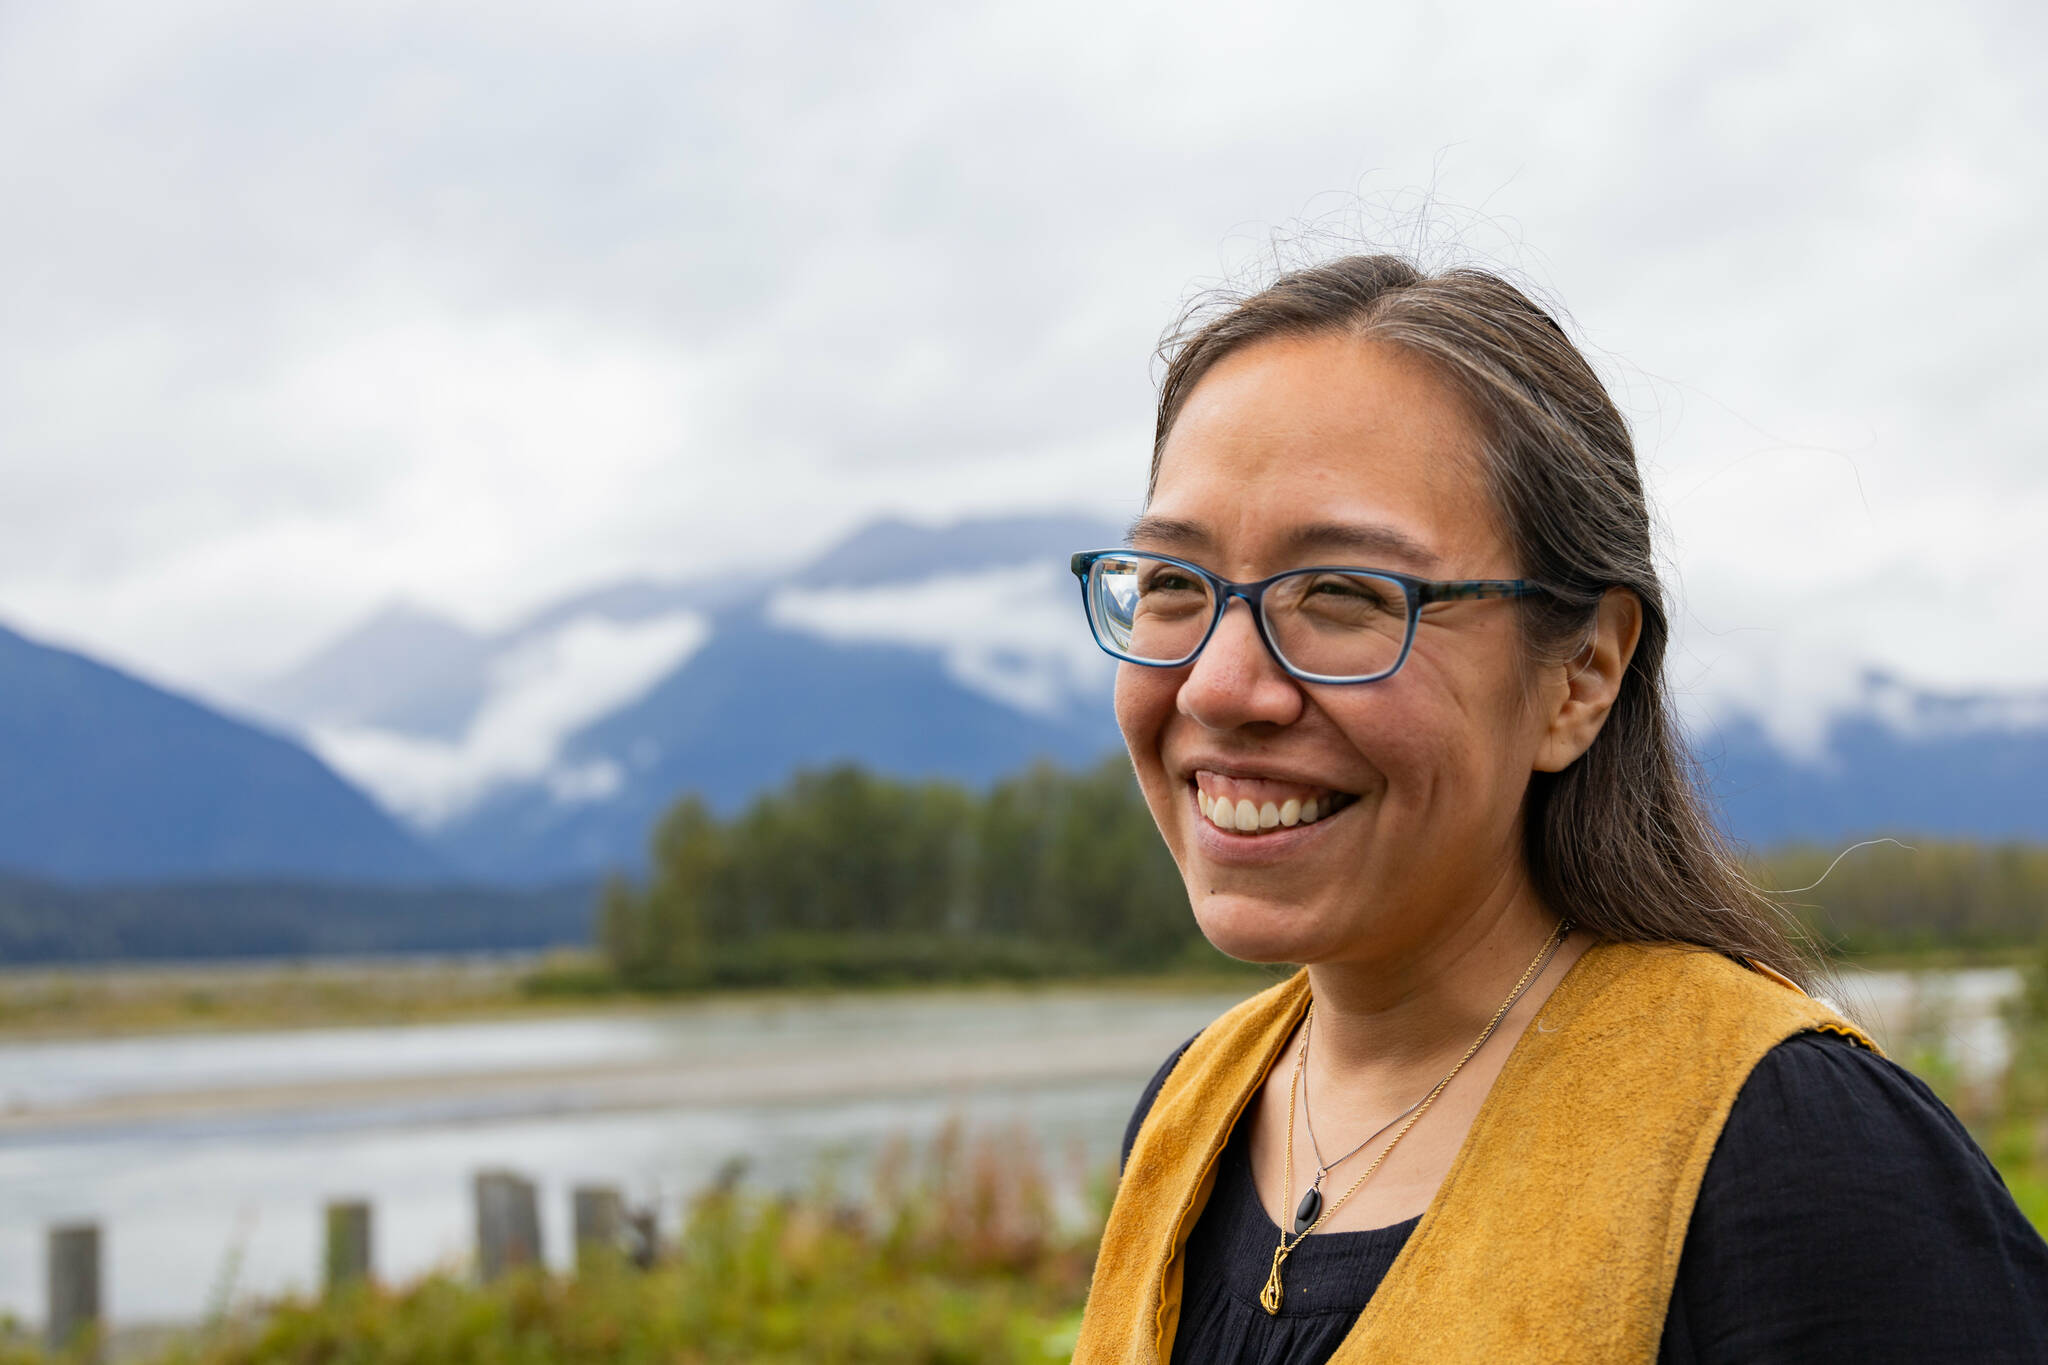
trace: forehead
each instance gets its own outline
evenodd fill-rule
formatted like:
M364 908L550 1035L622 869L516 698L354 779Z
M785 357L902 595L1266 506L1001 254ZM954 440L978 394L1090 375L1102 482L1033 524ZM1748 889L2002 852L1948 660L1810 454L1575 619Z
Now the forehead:
M1158 479L1134 538L1149 548L1178 549L1228 572L1276 571L1290 562L1338 559L1436 576L1477 576L1511 569L1483 477L1480 436L1460 396L1423 363L1388 345L1336 335L1266 340L1223 358L1205 375L1190 394L1162 450Z

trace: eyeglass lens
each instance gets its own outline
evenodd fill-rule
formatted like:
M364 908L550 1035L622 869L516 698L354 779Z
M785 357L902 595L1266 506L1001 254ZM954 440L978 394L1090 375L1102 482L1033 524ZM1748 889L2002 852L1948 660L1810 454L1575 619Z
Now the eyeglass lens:
M1408 596L1399 582L1372 574L1319 570L1286 577L1270 585L1261 607L1268 636L1285 662L1296 671L1327 677L1366 677L1385 673L1397 664L1408 635ZM1205 579L1179 565L1140 553L1099 558L1090 568L1090 617L1100 638L1115 651L1146 663L1184 663L1201 645L1216 614L1214 590Z

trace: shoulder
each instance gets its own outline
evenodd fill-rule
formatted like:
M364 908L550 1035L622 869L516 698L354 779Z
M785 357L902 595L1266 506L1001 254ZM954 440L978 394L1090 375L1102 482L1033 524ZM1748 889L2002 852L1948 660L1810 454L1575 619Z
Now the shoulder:
M1924 1082L1893 1061L1837 1035L1808 1032L1791 1037L1765 1053L1740 1090L1710 1164L1707 1183L1749 1189L1785 1186L1784 1193L1830 1186L1840 1191L1895 1181L1907 1186L1893 1192L1910 1206L1937 1186L1944 1194L2005 1195L2000 1177L1961 1123Z
M2048 1247L2020 1214L1992 1165L1951 1112L1922 1082L1894 1063L1839 1036L1806 1032L1782 1042L1763 1057L1740 1090L1706 1169L1683 1250L1666 1333L1689 1341L1688 1358L1842 1360L1965 1358L1976 1360L2048 1359Z
M1139 1132L1161 1089L1175 1067L1191 1046L1202 1035L1200 1030L1181 1044L1165 1059L1146 1084L1128 1120L1122 1141L1119 1170L1127 1164Z

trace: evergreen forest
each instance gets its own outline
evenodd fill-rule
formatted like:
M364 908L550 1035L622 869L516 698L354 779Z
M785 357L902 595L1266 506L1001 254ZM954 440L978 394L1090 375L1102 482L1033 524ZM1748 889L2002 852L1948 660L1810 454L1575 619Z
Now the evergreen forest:
M602 893L597 930L605 961L619 983L639 989L1157 972L1227 966L1196 931L1177 870L1163 846L1126 762L1119 758L1076 773L1041 765L979 793L945 782L903 782L847 766L806 774L723 821L694 796L671 807L652 836L651 874L642 884L614 878ZM1750 873L1820 950L1838 956L2005 953L2032 945L2048 931L2048 846L1920 840L1903 834L1845 848L1793 846L1753 857Z

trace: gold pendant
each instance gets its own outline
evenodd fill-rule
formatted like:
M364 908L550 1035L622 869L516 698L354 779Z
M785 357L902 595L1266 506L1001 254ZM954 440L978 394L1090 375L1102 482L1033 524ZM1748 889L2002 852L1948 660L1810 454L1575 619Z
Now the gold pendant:
M1276 1249L1269 1278L1259 1297L1260 1304L1269 1315L1278 1315L1282 1299L1281 1270L1290 1249L1282 1238L1282 1242Z

